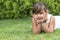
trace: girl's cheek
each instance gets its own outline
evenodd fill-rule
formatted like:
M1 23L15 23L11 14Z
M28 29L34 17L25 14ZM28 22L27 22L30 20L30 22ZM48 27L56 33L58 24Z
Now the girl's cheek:
M35 19L38 18L37 14L36 16L35 14Z
M45 17L48 15L45 13L44 16Z
M43 18L44 16L42 13L41 17Z

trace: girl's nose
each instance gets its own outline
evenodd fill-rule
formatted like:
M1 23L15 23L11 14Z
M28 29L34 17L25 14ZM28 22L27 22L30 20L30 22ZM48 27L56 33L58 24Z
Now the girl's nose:
M38 15L39 18L41 15Z
M38 15L38 17L43 17L43 15Z

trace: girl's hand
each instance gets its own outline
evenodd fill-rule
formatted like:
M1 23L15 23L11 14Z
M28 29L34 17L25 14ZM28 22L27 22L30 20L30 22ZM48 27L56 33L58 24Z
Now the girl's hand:
M45 19L42 17L35 15L32 17L35 19L36 23L42 23Z
M43 21L46 21L47 19L47 15L44 15Z
M35 20L37 24L39 24L43 22L43 19L38 19L36 18Z
M41 23L46 22L47 18L45 17L43 18L35 18L36 23Z

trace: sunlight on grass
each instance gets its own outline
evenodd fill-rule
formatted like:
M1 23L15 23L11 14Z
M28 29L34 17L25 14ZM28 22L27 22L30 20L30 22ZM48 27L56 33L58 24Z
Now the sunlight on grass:
M32 25L31 18L25 18L21 19L10 19L6 20L8 19L4 20L0 20L0 40L60 40L60 30L57 30L53 33L47 33L35 34L32 33Z

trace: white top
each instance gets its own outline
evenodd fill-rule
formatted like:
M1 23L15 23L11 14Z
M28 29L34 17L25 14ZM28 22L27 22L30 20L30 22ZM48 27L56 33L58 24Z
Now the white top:
M59 29L60 27L60 16L54 16L55 20L55 25L54 29ZM46 21L47 25L48 25L50 21L50 19L52 15L51 14L47 14L47 23Z

